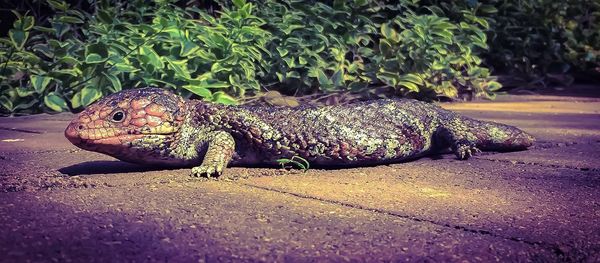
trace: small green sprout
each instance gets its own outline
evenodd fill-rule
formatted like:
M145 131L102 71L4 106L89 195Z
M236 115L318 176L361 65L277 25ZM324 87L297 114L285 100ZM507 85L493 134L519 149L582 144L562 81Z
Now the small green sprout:
M309 170L310 166L310 163L305 159L299 156L294 156L290 158L292 159L282 158L275 161L282 165L281 166L282 168L286 168L287 166L285 165L289 164L292 164L301 169L305 172Z

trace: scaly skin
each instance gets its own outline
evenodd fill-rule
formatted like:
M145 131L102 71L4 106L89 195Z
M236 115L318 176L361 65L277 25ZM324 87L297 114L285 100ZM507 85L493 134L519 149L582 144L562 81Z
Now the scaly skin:
M380 100L335 106L289 108L285 107L227 106L193 100L187 101L169 91L153 88L123 91L109 96L90 106L71 122L65 131L65 136L74 144L83 149L104 153L125 161L138 163L177 166L192 166L192 176L219 176L228 165L275 165L277 159L298 156L308 160L312 165L331 166L361 166L397 162L418 157L430 152L451 147L458 159L467 159L480 150L518 150L525 149L533 144L535 138L514 127L497 123L474 120L440 108L434 105L414 100Z

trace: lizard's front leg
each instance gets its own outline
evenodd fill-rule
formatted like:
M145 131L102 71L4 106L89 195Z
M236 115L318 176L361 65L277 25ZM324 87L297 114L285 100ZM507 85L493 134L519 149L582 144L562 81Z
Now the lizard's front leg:
M224 169L231 160L235 149L235 142L232 136L228 133L224 131L216 131L208 142L208 146L201 165L192 168L191 176L197 177L206 176L208 177L221 175Z

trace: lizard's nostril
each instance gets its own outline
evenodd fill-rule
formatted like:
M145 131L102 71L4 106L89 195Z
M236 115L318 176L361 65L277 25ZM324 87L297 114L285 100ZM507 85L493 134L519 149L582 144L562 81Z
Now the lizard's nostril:
M82 125L80 125L78 126L77 127L78 130L83 130L84 128L84 126Z

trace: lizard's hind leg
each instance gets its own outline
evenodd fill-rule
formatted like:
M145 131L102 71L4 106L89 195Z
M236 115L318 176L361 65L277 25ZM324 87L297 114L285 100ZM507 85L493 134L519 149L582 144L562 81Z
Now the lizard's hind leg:
M436 137L444 142L445 144L450 146L453 152L454 152L458 159L465 160L469 158L475 154L481 152L477 147L477 137L471 132L469 127L463 121L458 118L455 118L450 121L446 123L439 127L436 133Z
M482 149L488 151L517 150L521 150L533 145L535 138L527 133L515 127L508 125L485 121L481 121L455 115L442 123L436 134L438 139L450 146L459 159L467 159Z

